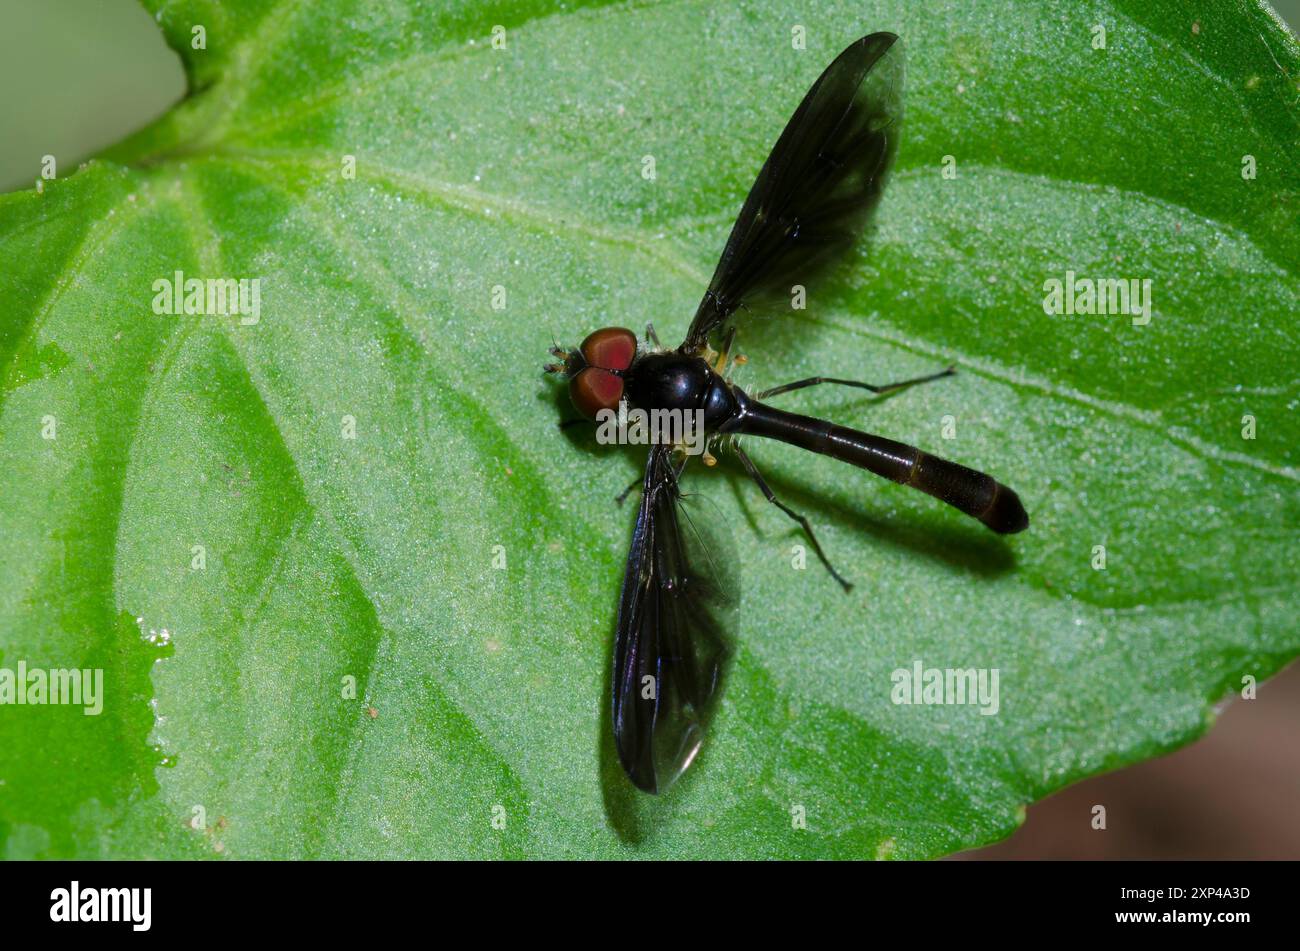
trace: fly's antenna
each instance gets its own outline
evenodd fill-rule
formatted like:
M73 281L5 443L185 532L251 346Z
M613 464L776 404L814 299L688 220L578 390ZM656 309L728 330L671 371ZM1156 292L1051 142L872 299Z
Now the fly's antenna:
M569 352L560 346L552 329L550 332L552 339L552 346L548 349L552 355L563 362L557 363L548 363L543 366L544 372L548 373L559 374L565 372L569 364Z

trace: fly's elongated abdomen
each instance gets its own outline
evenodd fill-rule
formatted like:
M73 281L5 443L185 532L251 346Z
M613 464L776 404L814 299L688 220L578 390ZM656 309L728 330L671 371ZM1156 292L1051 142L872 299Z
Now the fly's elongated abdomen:
M1009 534L1024 530L1028 525L1028 517L1016 493L986 474L924 452L913 446L825 421L780 410L751 399L746 401L745 412L733 428L736 432L773 438L856 465L898 483L921 490L978 519L995 532Z

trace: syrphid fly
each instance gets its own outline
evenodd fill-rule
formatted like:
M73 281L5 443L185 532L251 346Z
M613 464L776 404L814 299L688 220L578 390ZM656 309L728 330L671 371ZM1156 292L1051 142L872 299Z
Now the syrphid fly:
M883 393L952 374L952 368L928 376L882 385L829 377L807 378L750 394L729 380L735 334L749 314L775 311L795 284L808 288L856 243L877 204L897 150L902 118L903 63L897 35L881 32L858 39L831 63L801 101L763 166L745 202L682 344L672 351L661 347L651 325L642 344L631 330L609 327L590 334L576 350L551 349L558 361L545 369L566 376L574 407L589 419L618 408L698 412L709 441L703 460L712 463L712 451L730 450L766 498L801 526L819 559L847 592L852 586L833 568L807 520L777 497L735 438L743 435L773 438L850 463L936 497L1000 533L1021 532L1029 519L1016 493L989 476L899 442L771 407L760 400L826 382ZM728 649L724 618L730 594L715 556L701 545L696 523L681 508L680 480L689 457L679 445L660 442L650 448L618 610L612 685L613 738L622 765L635 786L652 793L665 789L692 762L716 704Z

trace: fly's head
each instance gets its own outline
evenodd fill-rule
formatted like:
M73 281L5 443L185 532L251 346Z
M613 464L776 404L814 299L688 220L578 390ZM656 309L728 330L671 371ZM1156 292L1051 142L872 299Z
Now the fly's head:
M576 410L593 422L601 409L616 410L624 394L626 374L637 357L637 339L633 332L625 328L604 328L591 333L578 348L571 350L554 347L550 351L560 362L548 364L543 368L549 373L562 374L568 379L570 396Z

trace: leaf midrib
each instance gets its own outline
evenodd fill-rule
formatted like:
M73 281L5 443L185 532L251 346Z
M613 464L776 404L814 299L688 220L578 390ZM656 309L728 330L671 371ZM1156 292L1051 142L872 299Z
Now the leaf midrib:
M1020 391L1072 403L1151 431L1200 459L1249 468L1293 482L1300 482L1300 468L1275 464L1239 451L1226 449L1194 435L1167 428L1159 410L1144 410L1020 372L1014 373L1004 365L949 348L942 351L917 337L826 317L795 314L792 319L833 328L863 338L885 343L938 360L955 360L983 377ZM549 231L561 231L647 254L700 287L707 285L707 275L684 257L671 243L655 242L643 233L623 232L587 222L575 215L561 217L516 199L505 198L367 161L362 174L368 179L418 197L431 198L443 206L485 218L481 209L486 205L503 213L514 212ZM223 159L237 165L243 160L327 175L337 171L333 165L309 154L283 150L265 151L227 150L210 156L215 160ZM1097 190L1119 191L1113 187L1051 178L1052 183L1069 185L1089 192ZM1254 247L1248 236L1227 225L1212 221L1214 227ZM1014 178L1041 178L991 165L989 172ZM1165 209L1181 207L1142 193L1133 193ZM898 178L921 173L917 169L898 172ZM1279 267L1276 276L1288 277Z

